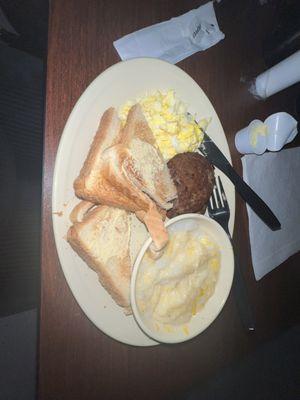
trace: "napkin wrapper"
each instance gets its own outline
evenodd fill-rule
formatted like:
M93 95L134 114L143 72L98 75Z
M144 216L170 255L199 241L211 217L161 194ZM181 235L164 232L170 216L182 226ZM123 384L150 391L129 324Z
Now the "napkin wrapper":
M182 60L199 51L203 51L217 43L226 36L220 31L216 17L212 1L198 8L164 22L153 25L127 35L117 40L113 43L122 60L140 57L152 57L161 59L174 64Z

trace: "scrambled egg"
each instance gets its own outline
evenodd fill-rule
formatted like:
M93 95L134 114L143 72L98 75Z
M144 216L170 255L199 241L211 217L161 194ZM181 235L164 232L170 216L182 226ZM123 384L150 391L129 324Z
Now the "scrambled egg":
M123 123L125 122L130 109L137 101L141 106L144 114L150 127L154 134L158 146L165 160L167 161L178 153L195 151L199 146L203 138L203 134L200 128L205 130L211 120L206 119L202 119L196 124L193 117L187 113L186 105L176 97L174 90L168 90L167 92L157 91L143 97L139 98L135 101L127 101L120 110L120 117Z

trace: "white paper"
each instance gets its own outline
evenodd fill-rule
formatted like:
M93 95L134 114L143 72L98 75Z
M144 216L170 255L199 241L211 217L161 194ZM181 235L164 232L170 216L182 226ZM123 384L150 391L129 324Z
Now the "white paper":
M164 60L174 64L199 51L205 50L217 43L225 37L219 28L214 9L213 2L209 2L204 5L196 9L190 11L178 17L173 18L168 21L153 25L127 35L113 43L122 60L126 60L138 57L152 57Z
M244 179L249 185L269 206L281 223L281 230L277 231L271 231L261 220L247 204L249 223L249 229L252 260L256 280L260 279L266 274L282 263L293 254L300 250L300 186L299 182L300 168L300 148L285 149L277 153L266 153L260 156L254 155L247 155L242 157L243 171L243 175Z
M294 84L300 81L300 51L298 51L292 55L271 68L258 76L254 81L254 83L250 89L253 95L264 99Z

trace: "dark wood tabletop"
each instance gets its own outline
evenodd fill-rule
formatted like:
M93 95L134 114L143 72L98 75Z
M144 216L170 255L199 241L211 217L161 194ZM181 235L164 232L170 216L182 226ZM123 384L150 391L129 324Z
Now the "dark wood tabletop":
M114 40L136 30L181 14L202 4L200 0L147 0L72 0L66 1L52 0L50 4L49 37L47 68L46 113L44 151L41 303L40 316L38 392L41 400L79 399L174 399L195 384L203 384L223 367L243 358L265 341L296 323L298 317L295 305L298 299L299 277L297 270L300 260L300 253L296 254L260 281L255 281L251 260L246 207L237 195L234 241L239 248L256 322L256 331L252 334L246 333L241 322L232 292L221 314L207 330L190 342L173 346L162 345L148 348L137 348L122 344L108 337L95 327L84 314L70 291L60 266L54 242L51 217L51 198L53 171L58 144L66 121L76 101L92 80L107 68L120 60L112 44ZM225 33L225 39L206 51L198 53L177 64L185 71L202 87L216 109L227 137L235 169L242 175L240 157L234 146L234 134L255 118L264 119L273 112L286 111L295 115L295 102L300 86L294 86L264 101L257 101L248 91L249 80L266 69L262 52L263 40L275 17L276 11L276 1L263 6L257 1L224 0L216 6L216 12L221 30Z

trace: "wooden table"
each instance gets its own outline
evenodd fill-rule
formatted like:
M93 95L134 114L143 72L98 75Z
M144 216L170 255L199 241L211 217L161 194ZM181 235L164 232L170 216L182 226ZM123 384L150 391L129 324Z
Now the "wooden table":
M231 294L221 314L205 332L190 342L175 346L162 346L151 348L136 348L121 344L101 333L87 318L81 310L68 287L59 263L54 242L51 219L51 196L53 169L60 137L69 114L80 95L94 78L108 67L120 60L112 44L113 40L138 29L183 13L199 5L200 1L168 0L130 0L126 1L110 0L51 0L50 10L47 85L43 193L42 266L39 359L39 398L44 400L77 399L171 399L197 383L201 384L217 373L219 369L243 357L263 341L297 322L296 304L299 284L299 276L296 268L300 260L300 253L294 256L259 282L255 281L251 263L246 208L237 195L235 242L239 247L244 263L244 273L249 290L256 321L256 332L250 336L243 330L236 307L234 298ZM234 133L255 117L263 119L271 113L283 110L293 113L297 86L276 95L264 102L255 100L249 93L245 82L265 69L262 54L262 40L273 19L275 3L259 7L259 2L233 0L223 1L216 8L219 24L227 38L207 51L195 54L178 65L196 80L211 100L220 118L227 136L235 168L242 174L240 158L234 147Z

